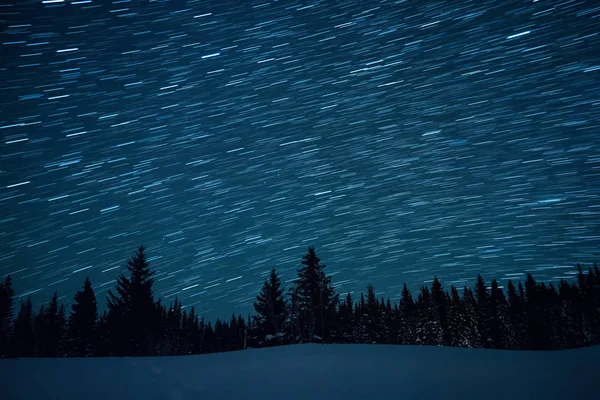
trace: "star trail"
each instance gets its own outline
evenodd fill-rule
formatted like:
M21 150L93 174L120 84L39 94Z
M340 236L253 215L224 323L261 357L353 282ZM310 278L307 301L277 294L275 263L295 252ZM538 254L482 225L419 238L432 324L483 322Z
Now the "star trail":
M397 299L404 281L414 290L437 275L445 286L471 284L478 274L501 281L522 278L529 271L542 282L574 277L575 264L597 262L600 239L600 7L597 1L384 1L254 0L152 1L18 1L0 6L1 39L0 48L0 276L12 275L17 293L41 304L56 290L68 301L89 275L101 303L139 244L147 246L150 265L157 270L155 292L167 302L176 297L210 318L248 312L270 268L277 268L288 287L309 245L315 246L339 292L359 292L371 281L380 295Z

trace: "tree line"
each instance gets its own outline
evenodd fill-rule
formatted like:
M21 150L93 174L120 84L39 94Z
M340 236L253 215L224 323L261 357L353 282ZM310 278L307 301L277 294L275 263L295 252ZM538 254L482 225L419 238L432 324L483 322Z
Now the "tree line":
M35 312L30 297L21 302L16 317L14 307L15 296L10 275L0 283L0 357L68 357L157 356L199 354L308 342L402 344L526 350L557 350L600 344L600 271L596 265L584 272L579 265L575 282L561 280L559 284L536 282L529 273L524 283L508 281L506 291L493 279L489 285L479 275L473 288L464 287L461 294L453 285L447 292L436 276L430 286L422 286L415 298L405 284L398 303L376 297L374 287L369 284L366 293L354 300L350 292L340 298L313 247L304 255L290 288L285 291L275 268L270 273L253 303L254 313L245 317L233 314L229 319L217 319L213 324L197 314L192 306L188 311L177 298L167 306L153 295L154 271L150 269L144 248L140 247L127 264L127 274L120 274L113 289L108 291L105 311L99 316L96 296L88 277L75 295L68 315L56 292L48 303Z

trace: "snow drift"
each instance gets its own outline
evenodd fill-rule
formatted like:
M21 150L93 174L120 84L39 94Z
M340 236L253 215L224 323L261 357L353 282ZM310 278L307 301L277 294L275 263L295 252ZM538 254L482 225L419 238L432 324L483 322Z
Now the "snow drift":
M593 388L596 383L600 346L555 352L526 352L430 347L374 345L325 345L309 344L184 357L66 359L25 359L0 361L0 392L3 400L28 399L176 400L201 399L359 399L363 400L394 399L584 399L596 398Z

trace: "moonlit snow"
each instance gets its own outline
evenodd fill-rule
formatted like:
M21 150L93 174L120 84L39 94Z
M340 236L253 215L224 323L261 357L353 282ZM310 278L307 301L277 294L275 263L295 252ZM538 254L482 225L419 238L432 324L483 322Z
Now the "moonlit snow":
M431 347L375 345L324 345L310 344L195 356L175 357L71 359L28 359L0 361L0 392L5 394L3 399L123 400L262 399L308 400L333 399L357 400L408 399L546 399L594 399L593 389L597 375L597 362L600 358L600 346L564 351L546 352L508 351Z

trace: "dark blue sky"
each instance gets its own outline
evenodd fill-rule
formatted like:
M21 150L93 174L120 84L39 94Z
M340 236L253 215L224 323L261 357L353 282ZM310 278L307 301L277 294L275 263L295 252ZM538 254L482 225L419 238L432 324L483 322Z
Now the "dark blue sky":
M437 275L445 286L471 284L479 272L487 279L517 279L527 272L544 281L572 277L574 264L597 261L600 238L600 8L596 1L249 1L91 1L26 1L0 7L2 34L0 70L0 275L12 274L19 294L31 293L38 304L49 299L56 289L68 301L89 274L101 302L139 243L147 246L151 265L158 270L156 292L168 302L176 295L209 318L247 312L269 269L278 268L284 281L291 280L307 247L313 244L341 292L360 291L371 281L379 295L397 299L404 281L414 290Z

